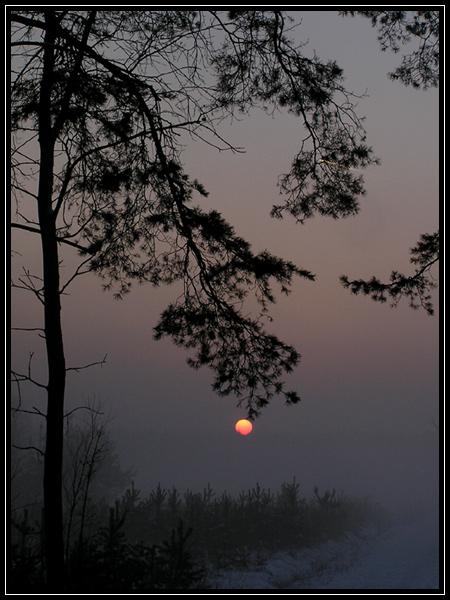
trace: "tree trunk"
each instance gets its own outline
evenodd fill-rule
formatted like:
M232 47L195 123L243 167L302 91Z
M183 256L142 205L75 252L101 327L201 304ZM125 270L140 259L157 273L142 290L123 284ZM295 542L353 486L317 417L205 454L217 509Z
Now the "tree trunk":
M46 11L46 24L45 44L39 106L39 129L40 163L38 198L38 212L41 234L43 265L44 321L48 368L46 443L44 465L44 546L47 588L48 592L62 592L64 588L64 559L62 497L63 423L65 383L66 373L61 320L58 244L56 237L56 216L52 208L54 156L55 144L51 118L51 107L54 61L55 24L55 11Z
M45 557L48 591L62 592L64 579L64 561L62 495L63 428L65 380L66 373L60 313L61 309L59 289L58 254L55 232L50 230L42 234L43 259L44 269L45 327L48 366L46 443L44 465L44 507Z

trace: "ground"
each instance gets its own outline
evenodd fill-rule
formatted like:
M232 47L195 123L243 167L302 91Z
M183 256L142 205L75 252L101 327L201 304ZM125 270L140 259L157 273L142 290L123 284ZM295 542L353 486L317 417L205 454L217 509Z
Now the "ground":
M439 586L439 521L436 514L399 523L392 524L382 531L376 531L372 528L361 531L359 535L352 534L337 540L331 540L317 547L303 550L295 553L280 553L270 558L262 565L240 570L224 570L211 574L209 583L213 589L358 589L362 590L379 589L401 590L406 589L438 590Z

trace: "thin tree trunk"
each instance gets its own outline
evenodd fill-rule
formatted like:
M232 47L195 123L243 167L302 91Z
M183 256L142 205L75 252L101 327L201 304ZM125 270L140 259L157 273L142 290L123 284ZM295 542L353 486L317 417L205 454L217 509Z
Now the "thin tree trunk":
M63 423L65 382L66 372L60 315L61 311L59 289L58 256L56 238L49 233L42 236L43 246L45 310L45 331L47 348L48 376L47 424L44 469L45 555L48 590L63 592L64 570L63 522L62 507L62 473L63 451ZM54 237L47 241L45 237Z
M41 235L43 262L44 324L48 366L46 443L44 465L44 510L45 560L48 592L62 592L65 584L62 497L63 437L64 402L66 371L61 321L59 262L56 222L57 215L52 205L54 170L55 140L63 124L83 57L89 34L95 20L97 11L90 11L82 37L82 46L79 50L66 92L63 97L58 116L52 110L55 60L55 44L59 27L57 10L45 10L45 32L43 64L38 113L39 125L40 166L38 196L38 213Z
M44 544L47 587L49 592L62 592L64 588L64 557L62 499L63 420L65 383L66 373L61 321L59 263L55 216L52 205L54 157L54 135L52 130L51 113L52 78L54 65L55 19L55 11L47 11L43 73L40 92L39 121L40 165L38 198L38 212L41 234L43 265L44 323L48 367L46 444L44 466Z

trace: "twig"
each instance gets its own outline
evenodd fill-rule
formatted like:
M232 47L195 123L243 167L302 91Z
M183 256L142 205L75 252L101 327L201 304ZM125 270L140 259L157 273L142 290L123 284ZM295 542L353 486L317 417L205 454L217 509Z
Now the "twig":
M29 356L28 369L28 375L24 374L11 370L11 374L15 382L19 385L21 381L29 381L38 387L42 388L47 389L47 386L35 380L31 376L31 363L34 353L30 352Z
M70 416L74 413L79 410L87 410L92 412L96 414L97 415L101 415L106 414L89 406L78 406L70 411L64 415L64 419Z
M78 372L81 370L89 368L93 366L99 365L102 366L106 363L107 353L102 360L87 364L87 365L76 367L70 367L66 368L66 371L74 371Z
M44 452L40 449L34 446L20 446L13 444L12 443L12 447L17 449L24 450L35 450L39 455L44 456Z

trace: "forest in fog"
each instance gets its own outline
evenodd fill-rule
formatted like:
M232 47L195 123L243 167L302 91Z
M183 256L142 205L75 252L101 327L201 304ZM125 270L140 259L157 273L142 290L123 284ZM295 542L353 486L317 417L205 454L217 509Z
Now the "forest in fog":
M380 530L387 520L384 510L369 499L348 497L342 491L314 489L304 498L297 480L283 483L279 490L266 489L258 483L235 496L225 491L218 493L208 484L201 490L180 490L175 487L165 488L158 484L145 496L134 486L132 470L123 471L107 428L92 411L85 418L68 425L66 432L66 458L64 474L64 515L69 592L122 592L158 589L198 589L210 587L209 577L219 569L245 569L264 564L269 557L280 551L292 552L316 546L328 540L363 531L369 526ZM12 549L10 563L12 592L37 592L42 588L44 577L42 546L42 467L37 446L24 450L27 436L16 432L12 463L12 483L13 505L11 524Z

